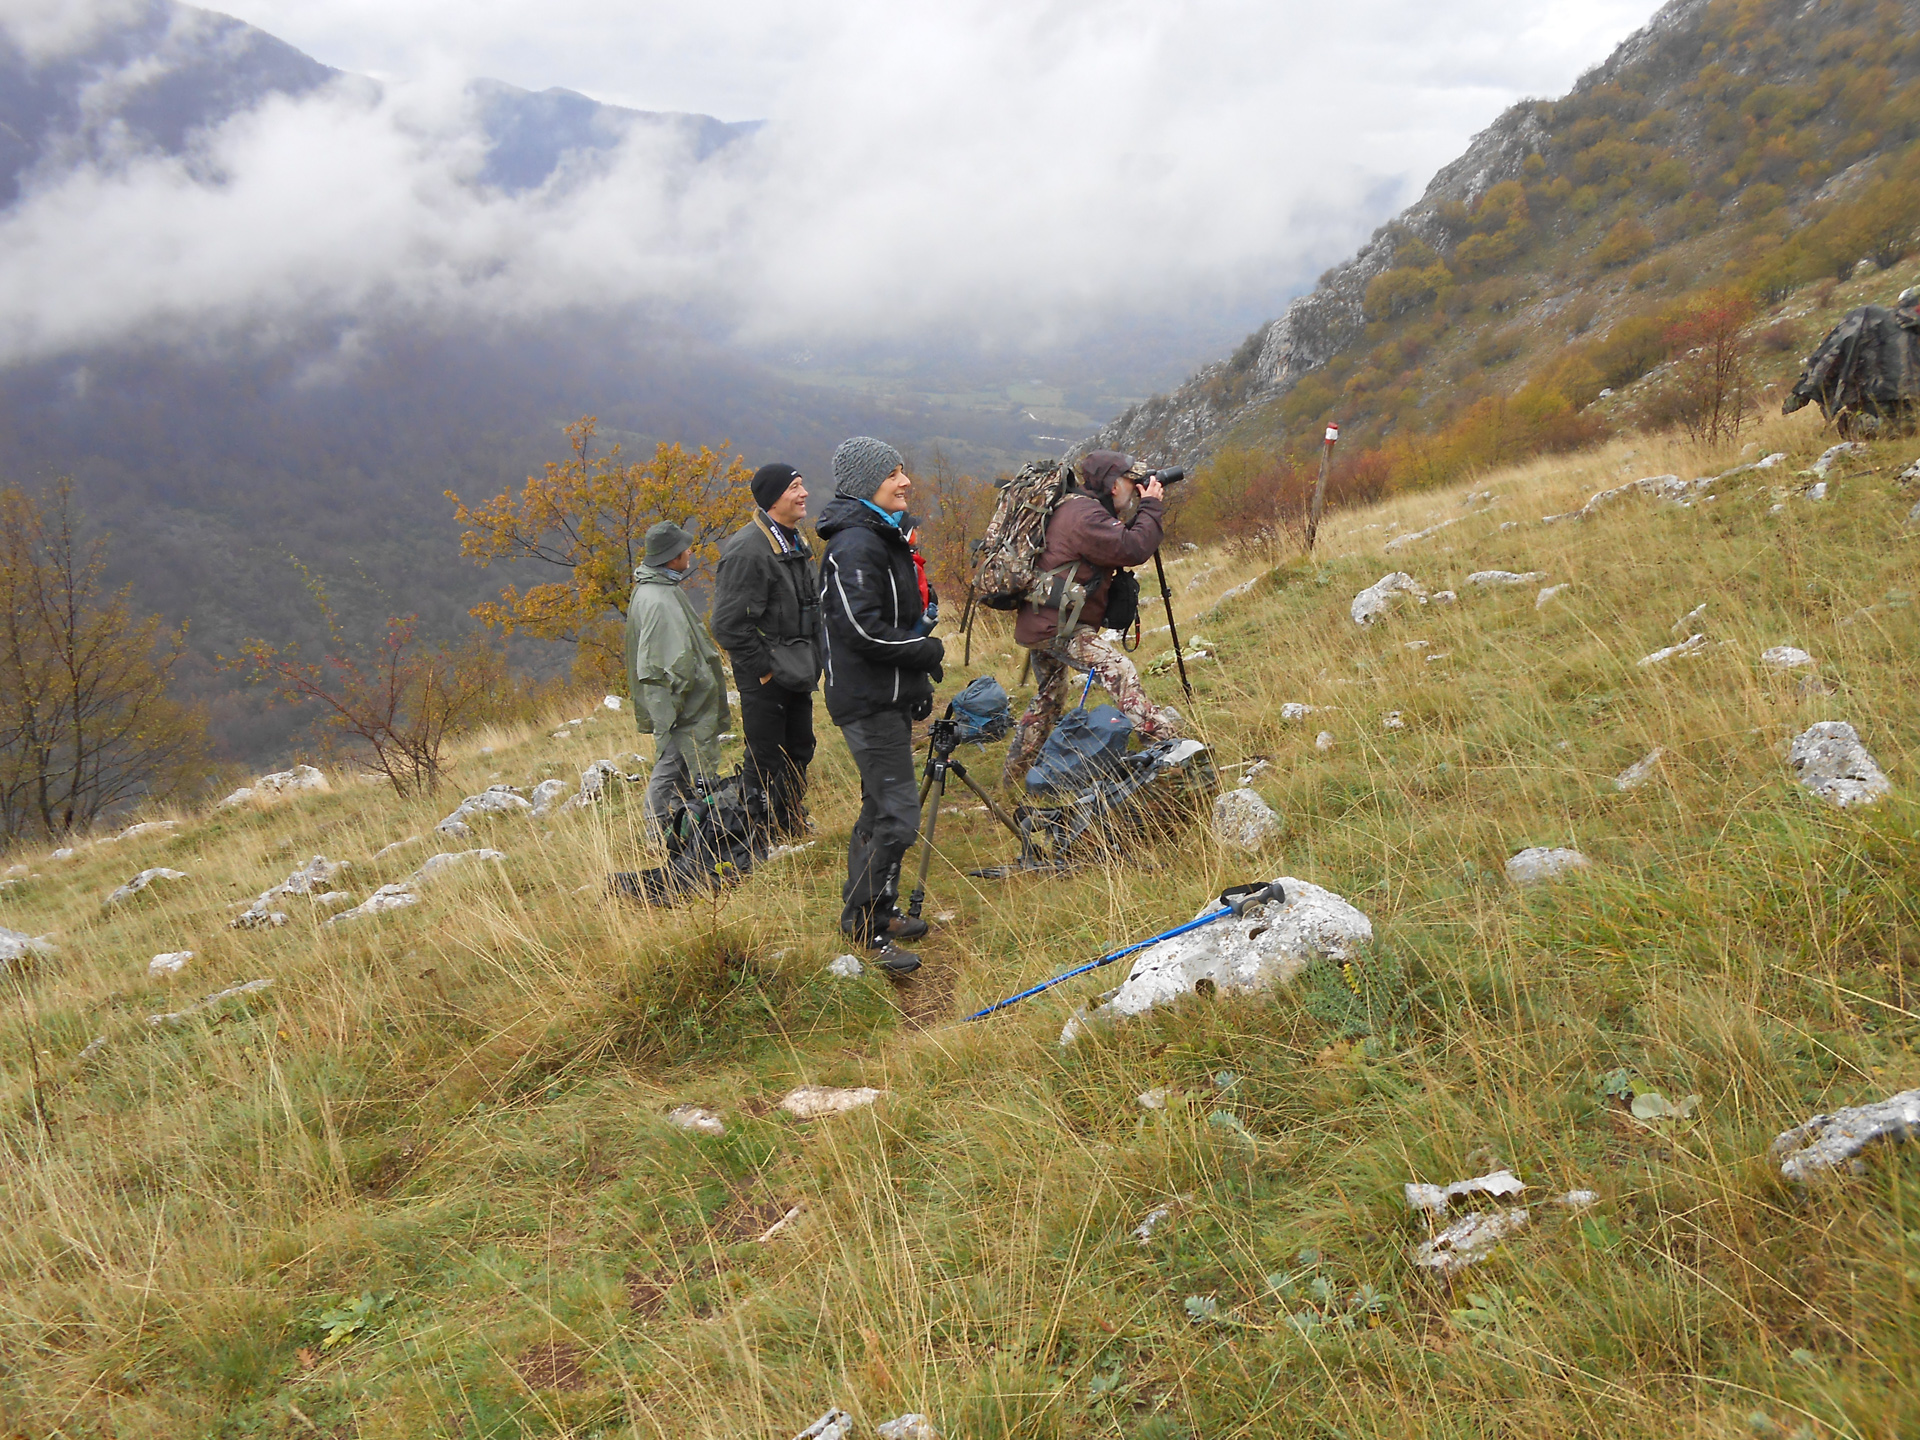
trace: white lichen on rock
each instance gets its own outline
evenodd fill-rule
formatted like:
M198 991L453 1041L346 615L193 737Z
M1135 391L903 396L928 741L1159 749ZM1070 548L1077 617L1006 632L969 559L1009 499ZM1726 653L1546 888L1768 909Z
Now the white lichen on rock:
M1248 787L1224 792L1216 798L1213 810L1213 832L1221 843L1243 851L1256 851L1284 828L1280 818L1257 792Z
M1397 595L1412 595L1420 605L1427 602L1427 592L1413 577L1403 572L1392 572L1356 595L1350 605L1350 615L1355 624L1369 627L1388 611Z
M1553 880L1572 871L1589 868L1592 862L1578 850L1562 847L1529 847L1516 853L1505 863L1505 873L1509 881L1517 885L1529 885Z
M1870 1146L1920 1137L1920 1088L1899 1093L1878 1103L1814 1115L1800 1125L1778 1135L1769 1151L1780 1163L1780 1172L1786 1179L1802 1182L1830 1175L1844 1165L1854 1173L1863 1173L1866 1166L1858 1157Z

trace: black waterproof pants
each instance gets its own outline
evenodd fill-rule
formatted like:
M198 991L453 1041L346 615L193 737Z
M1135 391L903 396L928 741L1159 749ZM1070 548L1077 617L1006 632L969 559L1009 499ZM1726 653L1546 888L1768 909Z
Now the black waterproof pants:
M847 879L843 891L842 931L858 941L871 944L875 928L883 926L896 908L900 863L917 835L919 800L911 721L904 711L890 710L844 723L841 730L861 776L863 804L849 842Z
M789 839L802 831L807 773L816 745L812 724L813 695L797 693L772 682L762 685L757 677L746 677L734 670L740 697L741 730L746 746L745 774L748 785L760 789L767 799L772 840Z

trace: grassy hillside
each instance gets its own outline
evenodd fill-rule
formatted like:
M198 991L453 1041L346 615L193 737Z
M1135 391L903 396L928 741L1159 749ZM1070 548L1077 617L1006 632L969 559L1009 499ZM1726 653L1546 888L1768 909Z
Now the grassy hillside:
M1255 783L1287 830L1262 856L1223 852L1200 823L1073 876L980 883L962 872L1009 849L969 802L943 821L930 912L950 913L909 983L828 977L853 775L836 732L823 737L814 847L771 863L723 901L659 915L605 901L600 882L640 848L631 805L484 829L507 861L447 879L413 909L326 930L299 908L284 930L230 931L226 917L311 854L351 860L355 895L414 870L432 845L373 858L487 783L564 775L635 744L622 716L476 741L439 805L352 782L268 809L184 816L176 837L98 845L0 892L0 924L57 937L59 957L13 968L0 1033L6 1179L0 1228L0 1431L39 1436L791 1436L835 1402L861 1424L922 1410L950 1437L1908 1436L1920 1431L1920 1146L1878 1156L1866 1175L1796 1192L1765 1159L1771 1137L1814 1112L1920 1085L1920 739L1914 500L1895 478L1920 444L1888 441L1834 470L1827 499L1774 494L1827 443L1805 414L1758 436L1791 464L1729 480L1691 509L1625 499L1584 522L1539 520L1643 474L1715 475L1737 459L1646 436L1475 481L1333 518L1318 556L1261 572L1220 552L1187 555L1171 568L1184 617L1256 574L1255 588L1188 626L1219 647L1196 671L1195 720L1224 763L1270 757ZM1259 997L1190 1001L1061 1048L1062 1019L1110 982L1090 976L979 1025L958 1016L1123 941L1191 917L1226 882L1280 873L1328 887L1370 915L1378 941L1362 966ZM1446 1182L1507 1164L1541 1197L1589 1187L1601 1200L1583 1215L1535 1204L1533 1226L1451 1285L1414 1268L1403 1181ZM1852 721L1896 786L1876 808L1837 811L1792 784L1781 742L1818 719ZM1396 568L1462 597L1355 627L1350 597ZM1525 845L1577 845L1595 865L1553 886L1516 891L1501 865ZM774 1107L798 1083L879 1087L873 1107L802 1123ZM1604 1090L1619 1070L1641 1088L1701 1099L1690 1120L1636 1122ZM1638 666L1701 603L1713 649L1663 666ZM1535 586L1475 593L1465 575L1497 566L1572 585L1536 609ZM169 1027L145 1019L261 976L275 983ZM1815 655L1820 685L1764 670L1758 651L1786 643ZM188 876L105 910L110 888L160 863ZM690 1102L725 1116L723 1137L673 1129L664 1114ZM1655 779L1623 794L1612 777L1661 745ZM176 979L147 979L150 955L195 950ZM1011 683L1010 644L975 651ZM1461 522L1383 555L1389 535ZM1133 1229L1160 1206L1171 1212L1143 1246ZM1283 701L1324 707L1287 725Z

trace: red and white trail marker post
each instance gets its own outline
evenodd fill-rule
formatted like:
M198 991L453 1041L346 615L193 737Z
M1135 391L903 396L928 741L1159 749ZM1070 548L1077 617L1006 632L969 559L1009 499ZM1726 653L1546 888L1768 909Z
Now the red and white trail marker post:
M1330 422L1325 430L1323 451L1309 512L1306 540L1308 553L1312 553L1324 508L1325 492L1331 456L1339 437L1338 424Z

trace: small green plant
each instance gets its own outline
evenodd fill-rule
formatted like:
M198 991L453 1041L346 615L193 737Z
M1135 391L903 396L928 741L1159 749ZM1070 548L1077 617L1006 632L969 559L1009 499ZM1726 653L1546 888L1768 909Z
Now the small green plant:
M358 1297L322 1312L313 1322L322 1335L322 1349L331 1349L371 1332L377 1319L394 1299L393 1291L364 1292Z
M1394 952L1383 950L1341 961L1329 961L1310 967L1300 997L1307 1012L1333 1027L1340 1038L1372 1037L1384 1042L1389 1049L1397 1046L1412 1009L1413 992L1406 966Z

